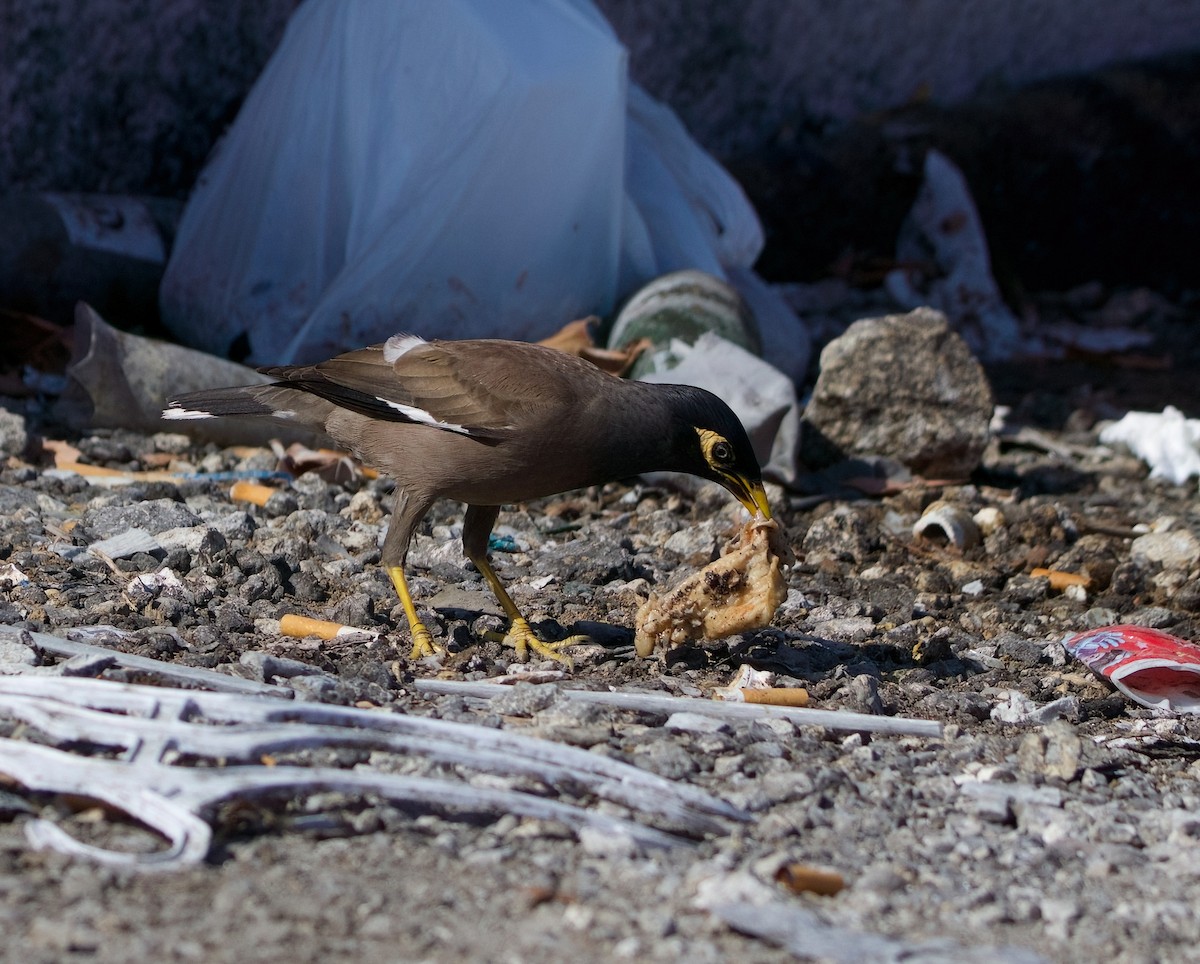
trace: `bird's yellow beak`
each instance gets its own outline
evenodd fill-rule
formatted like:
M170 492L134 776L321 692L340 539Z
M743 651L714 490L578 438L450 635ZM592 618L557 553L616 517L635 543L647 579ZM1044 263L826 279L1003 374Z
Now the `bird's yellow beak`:
M759 480L750 480L742 476L731 476L729 480L731 490L737 499L750 513L752 517L759 517L769 520L772 516L765 489L763 483Z

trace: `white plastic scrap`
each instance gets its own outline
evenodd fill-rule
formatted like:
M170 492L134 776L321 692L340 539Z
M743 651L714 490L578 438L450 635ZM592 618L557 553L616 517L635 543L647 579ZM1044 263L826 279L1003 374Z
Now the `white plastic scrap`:
M1100 431L1099 440L1105 444L1124 444L1136 456L1149 465L1151 478L1164 478L1175 484L1181 484L1194 476L1200 476L1200 420L1186 418L1181 411L1168 404L1161 413L1131 411L1118 421L1107 425Z
M113 559L128 558L140 552L149 553L163 550L160 544L146 529L134 527L111 537L94 543L89 547L92 551Z
M13 564L6 564L0 568L0 584L4 584L10 586L23 586L29 584L29 580L25 573Z
M748 664L742 664L733 678L726 686L713 688L713 697L717 699L743 703L745 699L742 689L769 689L774 685L775 673L755 669Z
M762 227L740 187L690 136L674 114L628 81L628 54L592 2L577 0L496 3L492 0L317 0L301 4L187 203L161 289L163 323L185 342L221 355L238 336L247 339L252 360L308 361L383 339L398 329L445 337L542 338L570 319L608 311L623 297L659 274L691 266L720 276L723 265L751 266L763 246ZM292 148L299 136L310 147L302 156ZM296 191L310 203L293 204Z
M937 278L921 285L905 268L890 271L885 281L889 293L902 305L912 309L926 304L943 311L974 350L993 360L1010 357L1019 347L1020 333L1018 320L1006 305L992 273L986 235L964 175L944 154L932 149L925 156L924 181L897 244L897 261L918 264L933 258L941 272Z

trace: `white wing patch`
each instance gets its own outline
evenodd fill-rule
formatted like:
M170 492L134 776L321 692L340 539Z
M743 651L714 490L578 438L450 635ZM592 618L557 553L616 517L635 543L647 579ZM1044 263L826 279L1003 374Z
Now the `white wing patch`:
M181 407L172 407L162 410L161 417L165 420L194 420L223 417L204 410L192 409L185 409ZM266 415L281 419L296 419L297 413L293 410L281 409L259 412L253 414Z
M202 419L215 417L211 413L200 410L193 410L173 407L162 410L162 418L168 420Z
M385 343L383 349L384 360L390 364L394 364L399 357L418 346L426 344L424 339L416 335L401 333L391 336Z
M379 401L408 418L416 422L440 429L470 436L470 430L462 425L439 421L431 413L416 407L378 397Z

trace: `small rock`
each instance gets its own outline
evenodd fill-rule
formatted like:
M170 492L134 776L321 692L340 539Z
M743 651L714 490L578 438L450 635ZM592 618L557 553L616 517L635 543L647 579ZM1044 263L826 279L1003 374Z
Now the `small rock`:
M628 834L599 829L592 827L584 827L579 830L579 841L585 852L593 856L614 857L633 857L637 851L637 844Z
M1045 642L1036 641L1012 634L1005 634L997 642L996 656L1024 665L1031 666L1036 665L1042 661Z
M287 516L297 511L300 507L300 502L294 494L285 490L278 490L270 495L263 507L267 514L276 517Z
M1073 780L1081 768L1083 757L1083 743L1074 727L1064 720L1056 720L1045 727L1042 731L1028 734L1022 741L1018 749L1017 759L1020 769L1025 772L1068 781Z
M860 562L874 550L879 540L860 511L853 506L839 506L812 523L803 540L802 547L808 562L812 563L824 558L847 561Z
M292 677L288 684L295 694L296 699L311 702L339 702L338 696L342 693L343 687L340 680L325 674L305 675Z
M493 698L489 703L492 711L502 716L531 717L555 703L558 698L558 688L552 685L544 685L525 682L519 682L512 687L510 692Z
M846 688L849 706L855 711L866 714L877 715L882 715L884 710L882 699L879 692L879 681L875 677L865 674L861 674L854 677Z
M719 547L711 526L695 526L682 529L672 534L664 543L664 549L678 554L684 562L690 565L702 566L712 561L718 555Z
M1045 922L1047 935L1053 939L1065 941L1070 937L1071 924L1081 916L1081 910L1079 902L1074 898L1046 897L1040 903L1041 918Z
M724 720L710 715L684 711L672 714L665 723L667 729L672 730L704 734L720 733L729 731L729 725Z
M871 865L859 875L854 885L855 890L868 891L879 894L892 894L903 890L908 884L909 880L902 871L892 864L883 863Z
M1165 629L1178 622L1178 617L1173 611L1164 607L1145 607L1136 610L1128 615L1127 621L1136 625L1154 629Z
M246 651L241 654L239 661L241 665L252 671L254 679L260 682L270 682L273 678L290 679L300 676L313 676L324 675L324 671L318 667L301 661L279 657L262 651Z
M1195 567L1200 560L1200 540L1189 531L1182 529L1148 533L1135 539L1130 546L1130 558L1137 563L1158 563L1165 569L1176 570L1189 570Z
M184 504L168 499L155 499L135 503L131 505L106 505L89 507L83 514L83 525L101 539L107 539L133 529L144 530L152 535L175 528L201 525L201 520Z
M13 639L0 637L0 665L21 666L38 666L40 661L35 650Z

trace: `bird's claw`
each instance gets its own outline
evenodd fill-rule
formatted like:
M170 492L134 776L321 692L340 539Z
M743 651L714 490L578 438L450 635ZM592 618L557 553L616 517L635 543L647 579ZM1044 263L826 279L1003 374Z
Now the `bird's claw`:
M444 650L435 644L429 631L423 624L418 622L410 627L413 644L409 659L415 661L428 656L436 656L444 654Z
M508 633L490 632L484 634L487 638L496 640L515 649L518 659L526 661L529 649L542 656L565 664L568 669L573 668L573 660L560 650L590 640L586 635L574 635L563 640L555 642L541 641L524 618L519 617L512 620Z

